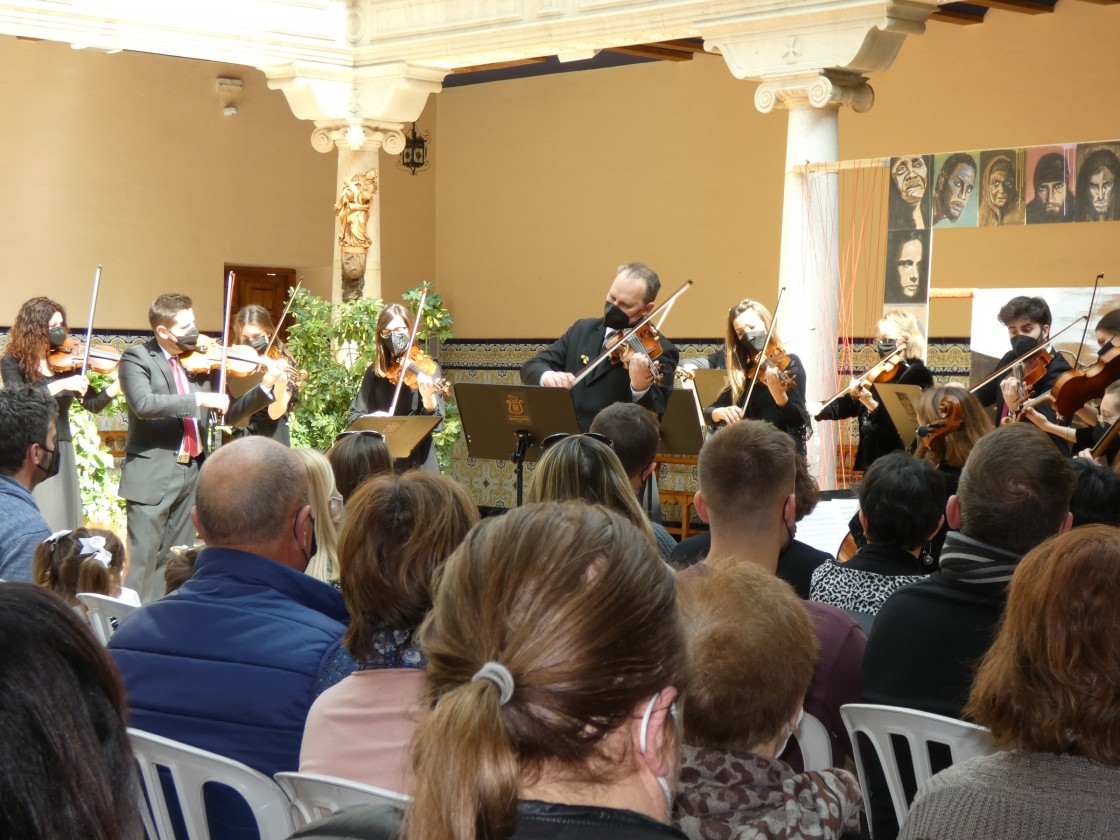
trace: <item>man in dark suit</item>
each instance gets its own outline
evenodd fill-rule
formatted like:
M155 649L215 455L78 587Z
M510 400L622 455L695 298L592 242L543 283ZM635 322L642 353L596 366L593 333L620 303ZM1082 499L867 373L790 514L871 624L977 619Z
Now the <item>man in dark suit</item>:
M645 264L636 262L620 266L606 298L604 317L579 320L557 341L522 366L520 373L523 384L571 388L579 429L587 432L595 416L602 408L617 402L634 402L653 411L660 417L665 410L679 356L677 348L663 336L660 340L661 353L654 363L660 374L661 384L657 384L652 368L644 356L635 354L628 367L604 361L580 383L573 385L576 374L601 353L610 336L635 324L653 311L660 284L657 274Z
M277 372L267 369L261 384L231 403L228 394L216 393L218 373L207 372L194 377L183 369L178 357L195 349L199 338L190 297L179 294L163 294L152 303L148 315L155 337L141 346L129 348L122 356L119 375L129 414L128 439L118 494L126 500L130 565L126 586L136 590L144 603L157 599L164 594L163 570L173 545L194 543L195 529L190 519L198 470L205 456L204 446L210 410L225 413L228 422L236 425L270 403Z

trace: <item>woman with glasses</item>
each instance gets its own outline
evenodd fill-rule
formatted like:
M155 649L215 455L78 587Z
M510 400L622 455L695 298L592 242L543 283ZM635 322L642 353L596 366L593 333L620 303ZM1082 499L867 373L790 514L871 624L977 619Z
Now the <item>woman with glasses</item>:
M377 318L377 354L374 363L366 370L360 389L353 401L347 421L348 425L364 415L388 416L398 386L388 378L388 372L407 350L413 327L413 316L405 306L398 304L387 304ZM406 384L402 385L393 415L443 415L442 399L437 394L438 370L435 375L417 374L417 387L414 391ZM395 467L399 470L418 468L438 472L438 466L432 446L432 440L429 434L418 444L409 458L399 459Z
M283 359L294 367L294 361L280 340L273 341L275 325L269 311L259 304L249 304L239 310L232 322L231 344L248 346L259 354L269 351L269 355ZM288 422L290 411L298 395L298 387L286 371L276 381L273 391L276 398L271 404L252 415L244 429L238 429L237 434L259 435L269 437L290 447L290 436Z

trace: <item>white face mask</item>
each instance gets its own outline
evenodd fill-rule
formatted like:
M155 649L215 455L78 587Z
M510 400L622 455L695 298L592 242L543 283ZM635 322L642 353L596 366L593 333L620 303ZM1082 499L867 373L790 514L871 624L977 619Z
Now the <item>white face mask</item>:
M648 727L654 707L660 696L660 692L652 696L643 714L639 735L639 751L644 754L646 750ZM672 815L674 800L673 792L666 777L658 774L656 780L662 791L665 802L665 820L668 821ZM676 718L676 703L670 705L669 716Z
M785 738L775 753L775 757L780 757L785 751L788 745L790 739L800 725L804 717L804 710L802 706L798 713L796 724L791 729L787 721L786 726L787 732Z

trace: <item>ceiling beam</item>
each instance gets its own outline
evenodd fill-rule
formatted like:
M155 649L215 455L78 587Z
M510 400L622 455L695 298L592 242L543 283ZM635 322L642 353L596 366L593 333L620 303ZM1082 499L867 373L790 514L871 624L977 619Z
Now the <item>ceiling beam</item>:
M610 48L609 51L626 55L630 55L658 60L673 61L679 62L692 60L693 52L667 48L659 44L645 44L616 47Z

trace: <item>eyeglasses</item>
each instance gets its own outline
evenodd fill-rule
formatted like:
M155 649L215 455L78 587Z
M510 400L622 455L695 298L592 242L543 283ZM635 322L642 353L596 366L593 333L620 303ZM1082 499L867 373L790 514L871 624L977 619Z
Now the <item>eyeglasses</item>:
M573 435L569 433L560 432L545 437L540 443L540 451L542 454L557 443L569 437L584 437L599 441L613 450L613 441L600 433L590 432Z
M385 435L378 431L370 429L362 429L360 430L346 430L338 434L335 439L335 443L338 443L348 436L363 436L376 438L385 441Z
M401 327L403 328L391 329L384 329L378 332L382 339L387 339L396 334L408 335L409 331L408 328Z

